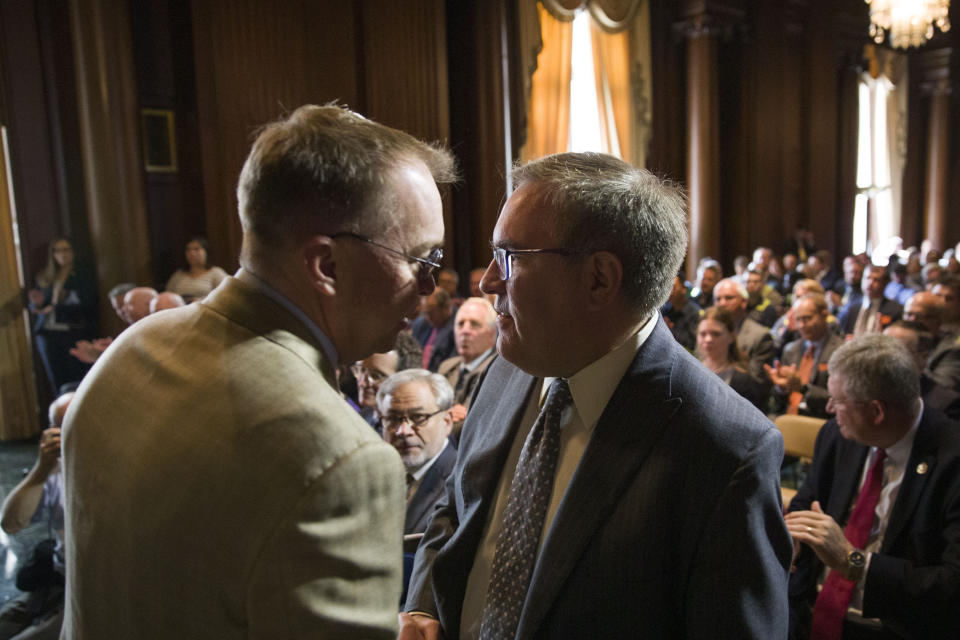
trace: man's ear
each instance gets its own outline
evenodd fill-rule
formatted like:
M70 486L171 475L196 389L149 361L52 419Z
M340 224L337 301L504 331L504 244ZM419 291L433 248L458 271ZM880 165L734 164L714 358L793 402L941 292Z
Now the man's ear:
M872 400L870 403L875 413L873 423L879 425L884 421L886 410L885 404L878 400Z
M336 294L337 279L336 274L336 263L334 258L333 241L329 236L321 235L315 235L306 240L300 247L302 263L307 274L310 286L323 295L332 296Z
M585 263L585 275L587 279L590 296L595 304L606 304L619 297L622 288L623 274L623 267L619 258L611 252L605 251L598 251L588 256Z

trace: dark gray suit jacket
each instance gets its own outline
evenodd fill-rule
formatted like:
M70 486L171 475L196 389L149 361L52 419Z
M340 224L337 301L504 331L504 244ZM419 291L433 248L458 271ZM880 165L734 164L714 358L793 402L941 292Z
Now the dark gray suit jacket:
M683 638L784 638L787 630L787 578L792 546L781 515L779 473L784 447L778 431L752 406L682 349L661 320L624 375L598 422L544 540L519 623L517 638ZM438 616L449 640L457 639L466 584L501 474L530 394L539 389L540 381L500 358L491 365L465 424L457 465L447 481L445 500L439 504L417 553L406 610L424 610Z
M433 506L444 495L444 484L454 466L457 456L457 448L449 442L438 458L423 476L417 489L407 506L404 529L404 535L424 532L427 527Z

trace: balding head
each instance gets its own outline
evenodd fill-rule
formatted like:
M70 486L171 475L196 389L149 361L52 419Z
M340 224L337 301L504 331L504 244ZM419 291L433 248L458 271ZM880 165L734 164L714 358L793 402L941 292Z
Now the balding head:
M155 289L148 287L137 287L125 293L122 311L124 320L131 325L150 314L150 306L153 299L158 295Z
M74 396L74 392L69 392L61 395L54 400L49 407L48 415L50 426L61 428L63 424L63 420L68 407Z
M455 320L455 342L458 354L462 357L464 363L471 362L493 347L496 339L496 313L490 302L483 298L467 298L458 310Z
M943 318L944 304L942 299L930 292L925 291L916 293L908 299L904 309L903 316L905 320L922 324L932 334L937 335Z
M713 291L714 300L714 304L719 307L725 309L732 314L738 324L745 314L748 297L748 292L742 283L733 278L725 278L716 284Z
M180 307L185 305L184 299L178 294L171 292L164 292L157 295L150 303L150 314L165 310Z

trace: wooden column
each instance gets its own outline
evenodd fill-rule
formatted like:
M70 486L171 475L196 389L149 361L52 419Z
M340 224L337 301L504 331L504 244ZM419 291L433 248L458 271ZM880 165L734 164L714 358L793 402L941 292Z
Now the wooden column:
M690 212L687 274L694 274L699 260L705 256L719 257L720 243L720 190L718 123L718 101L716 75L716 42L708 27L708 17L702 14L695 17L687 34L687 178Z
M85 184L92 243L97 259L98 284L101 295L101 331L114 335L120 328L106 294L114 284L128 280L147 285L151 280L151 259L148 240L141 155L139 149L139 122L133 70L128 3L123 0L72 0L70 4L77 78L78 102Z
M924 200L924 236L931 241L933 248L943 251L947 242L947 192L949 172L949 144L950 138L949 115L951 91L949 81L944 78L935 83L929 90L930 100L926 156L927 160Z

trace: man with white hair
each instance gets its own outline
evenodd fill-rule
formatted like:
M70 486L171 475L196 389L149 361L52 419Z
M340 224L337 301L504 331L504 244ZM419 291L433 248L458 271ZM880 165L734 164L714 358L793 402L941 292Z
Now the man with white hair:
M127 292L124 296L123 303L121 309L122 317L131 325L146 317L150 314L151 303L158 294L156 290L150 287L135 287Z
M956 614L960 588L960 434L957 424L924 405L913 358L901 342L888 335L868 334L837 348L829 362L829 410L836 415L820 429L811 466L805 482L792 501L785 519L795 545L794 569L790 578L792 638L960 638L960 615Z
M161 292L150 303L150 314L160 311L181 307L186 304L183 298L179 294L171 292Z
M392 375L382 382L377 393L377 405L383 427L383 438L399 452L405 468L407 481L406 514L403 533L407 535L425 532L433 506L444 493L444 484L456 461L456 450L448 440L453 424L450 409L453 404L453 391L443 376L421 369L409 369Z
M459 437L460 428L468 410L471 397L479 381L492 361L496 358L495 342L496 338L496 313L489 301L484 298L473 297L466 299L457 312L454 324L454 337L458 355L441 363L438 369L439 374L445 376L454 391L454 406L452 410L455 424L454 431L455 438Z
M737 278L729 277L718 282L714 289L714 304L718 307L725 309L731 313L737 326L737 347L749 357L748 371L756 379L769 384L769 379L764 369L764 365L772 365L775 355L773 338L768 328L747 316L747 308L749 295L744 285Z

